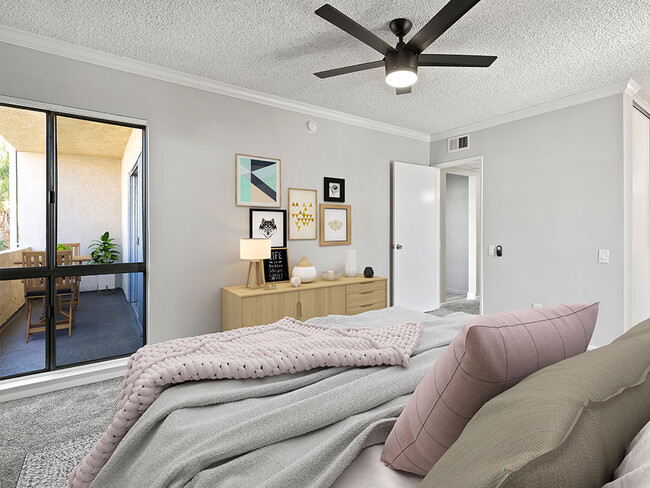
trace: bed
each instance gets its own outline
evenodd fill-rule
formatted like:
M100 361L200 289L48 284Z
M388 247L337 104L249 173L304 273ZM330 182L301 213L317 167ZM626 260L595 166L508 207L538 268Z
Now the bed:
M125 407L126 436L116 435L115 448L92 450L102 465L93 473L73 471L70 486L225 487L275 487L394 488L454 486L492 486L504 488L527 488L531 486L584 487L601 486L615 478L611 488L635 487L624 480L636 480L648 471L647 455L638 453L650 444L650 426L643 430L636 441L631 440L650 419L650 320L637 326L606 347L584 353L595 324L598 303L511 312L481 317L457 313L441 318L396 307L351 316L332 316L310 319L310 325L298 324L300 333L311 328L326 330L328 334L362 334L355 329L363 328L384 339L390 330L417 331L419 341L413 340L407 358L392 358L387 366L318 368L289 374L219 381L183 379L184 383L162 390L156 401L136 412L133 405ZM483 400L442 457L419 475L390 469L381 462L401 425L423 430L409 420L408 410L419 404L418 390L435 391L430 382L449 360L468 357L487 365L488 355L497 360L488 368L497 373L503 365L517 376L516 383L504 378L503 387ZM538 365L523 376L508 360L513 359ZM484 333L498 340L481 349L471 350ZM458 362L460 376L472 372L464 366ZM543 349L555 359L541 361ZM456 390L452 380L446 382L445 390ZM637 448L621 463L627 449ZM584 327L587 316L591 322L589 331ZM470 398L476 397L476 390L469 388ZM106 436L119 432L109 427Z
M368 481L373 486L415 486L420 477L391 471L378 460L382 445L413 390L441 353L472 315L458 313L442 318L396 307L354 315L313 318L309 323L336 328L358 327L377 328L418 321L423 327L418 346L412 354L407 369L396 365L365 368L325 368L293 374L251 379L219 381L191 381L166 389L131 428L92 483L92 487L137 486L163 487L182 486L295 486L328 487L335 483L340 487L359 486L359 476L368 480L386 479L384 485Z

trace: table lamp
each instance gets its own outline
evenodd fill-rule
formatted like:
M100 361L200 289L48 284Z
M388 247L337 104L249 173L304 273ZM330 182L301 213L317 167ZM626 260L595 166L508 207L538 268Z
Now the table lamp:
M265 282L264 277L264 273L262 260L271 258L271 239L240 239L240 260L250 260L246 286L252 289L264 286ZM251 273L253 273L253 279L251 283Z

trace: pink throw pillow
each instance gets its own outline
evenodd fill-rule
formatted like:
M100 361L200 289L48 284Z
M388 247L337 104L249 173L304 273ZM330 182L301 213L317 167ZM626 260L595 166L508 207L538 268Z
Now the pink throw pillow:
M537 370L585 351L593 334L598 312L598 303L577 305L560 305L480 316L468 322L443 353L416 388L386 441L381 458L386 465L394 469L425 475L460 435L465 426L476 412L489 400Z

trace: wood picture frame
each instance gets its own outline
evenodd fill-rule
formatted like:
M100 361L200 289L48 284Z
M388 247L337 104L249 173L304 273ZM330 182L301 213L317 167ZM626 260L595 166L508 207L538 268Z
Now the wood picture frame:
M320 246L345 245L351 245L351 205L327 204L320 204Z
M258 209L251 208L249 212L249 238L271 239L271 248L280 248L287 247L287 211L283 209L270 209L266 208Z
M324 177L324 195L323 199L327 202L336 202L341 203L345 202L345 179L328 177Z
M317 194L317 189L288 188L288 195L289 223L288 240L316 240L318 232L317 223L318 223Z
M271 253L271 258L263 260L264 276L266 282L269 283L290 281L291 276L289 262L290 264L288 250L285 246L284 248L272 248Z
M265 207L281 207L281 160L272 158L236 153L236 206Z

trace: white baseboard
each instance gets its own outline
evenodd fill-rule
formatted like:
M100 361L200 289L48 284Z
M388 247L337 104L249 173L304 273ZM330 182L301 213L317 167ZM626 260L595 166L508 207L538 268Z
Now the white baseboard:
M121 358L112 360L54 371L0 381L0 403L59 390L123 376L126 370L128 358Z
M599 346L594 346L596 345L589 344L587 348L588 351L591 350L597 349Z
M469 300L473 300L477 298L475 294L473 293L467 292L466 297Z

